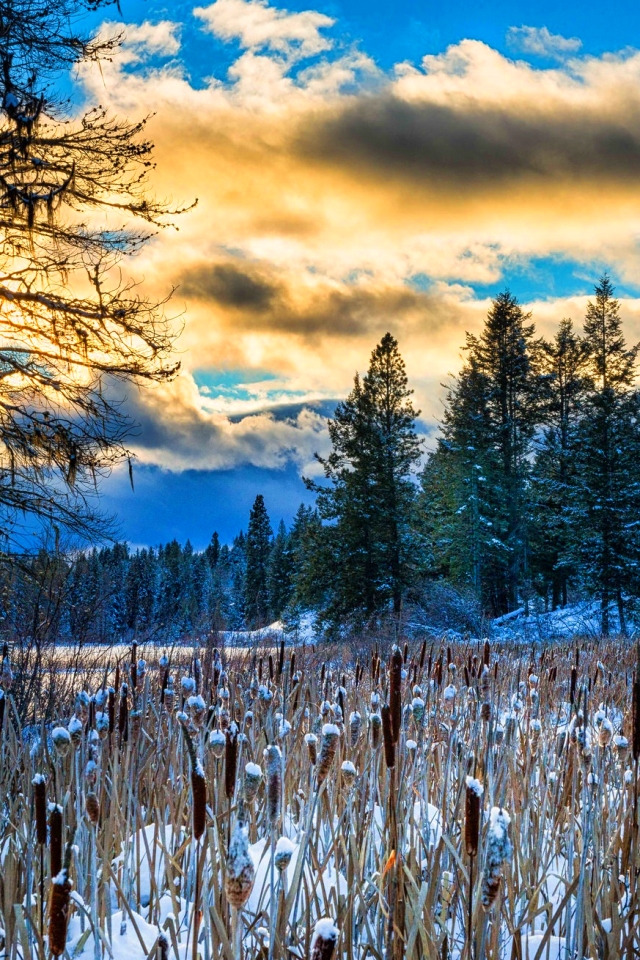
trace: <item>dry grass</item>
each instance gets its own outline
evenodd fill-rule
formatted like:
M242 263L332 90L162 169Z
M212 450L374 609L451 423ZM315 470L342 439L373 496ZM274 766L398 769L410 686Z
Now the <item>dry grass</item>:
M384 650L355 665L340 648L217 655L174 650L172 664L151 660L142 668L123 661L116 671L104 656L99 681L92 665L90 684L58 718L69 736L41 725L27 744L8 685L1 740L0 913L6 958L49 957L48 928L60 939L62 881L52 884L51 857L60 864L61 844L73 843L69 873L73 888L67 910L68 957L240 958L339 957L345 960L460 957L464 960L574 957L613 958L638 955L637 753L640 749L640 719L633 739L634 648L620 644L587 642L534 652L524 647L487 648L461 643ZM62 809L48 810L50 838L43 845L42 790L36 775L45 775L47 802ZM468 776L481 782L481 803L469 796ZM338 932L322 926L314 939L315 921L330 916Z

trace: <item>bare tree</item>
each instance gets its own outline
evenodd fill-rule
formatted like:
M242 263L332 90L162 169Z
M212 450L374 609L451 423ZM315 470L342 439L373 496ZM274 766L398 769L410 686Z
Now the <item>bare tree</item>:
M119 266L177 211L149 198L147 177L152 165L152 145L144 134L144 123L115 118L98 106L77 117L70 103L55 95L63 77L82 63L110 56L123 40L83 34L83 15L107 3L102 0L12 0L0 3L0 528L9 550L35 518L58 530L93 539L105 534L108 525L91 504L98 480L117 463L131 458L125 442L132 425L122 407L116 382L166 381L179 367L170 358L174 329L161 304L147 299L135 283L123 279Z

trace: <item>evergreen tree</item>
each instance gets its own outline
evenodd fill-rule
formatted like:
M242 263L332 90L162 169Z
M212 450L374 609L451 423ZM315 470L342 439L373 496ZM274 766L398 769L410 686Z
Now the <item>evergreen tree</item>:
M333 449L326 459L318 457L328 482L326 486L307 481L309 487L317 493L319 517L329 523L320 537L318 559L325 577L329 574L324 615L336 625L344 617L363 616L368 619L386 609L400 612L403 594L411 579L415 556L412 525L415 490L412 474L420 457L421 445L413 427L418 413L411 403L405 368L396 340L388 332L372 352L368 372L362 380L356 375L352 392L337 408L328 428Z
M246 615L245 606L247 558L246 553L246 535L241 531L234 539L229 554L227 568L228 576L226 592L228 597L227 610L227 618L229 627L234 630L242 629L245 625Z
M422 515L437 559L453 572L454 579L472 586L495 617L517 607L520 586L528 579L528 481L531 447L540 409L543 380L538 369L540 345L534 338L534 328L513 295L506 291L494 299L481 335L466 335L467 360L461 374L449 392L441 437L436 453L429 459L422 481Z
M566 605L568 584L571 578L575 579L576 571L572 548L575 524L576 470L578 451L578 430L586 386L586 368L589 346L575 334L571 320L563 319L553 342L542 344L542 371L547 380L544 409L544 428L538 442L532 480L533 521L532 528L532 564L539 591L546 599L550 587L552 609Z
M614 289L608 277L604 276L595 289L595 299L589 303L585 320L584 337L589 350L588 383L577 447L578 492L575 509L576 552L587 589L600 600L602 633L606 635L610 629L610 603L616 602L622 631L626 631L625 593L637 593L640 567L640 439L639 435L640 401L634 386L640 343L628 349L622 332L619 301L614 297Z
M293 559L290 541L284 522L280 521L279 527L273 542L268 565L268 589L269 607L275 619L280 619L291 600L293 592Z
M246 541L245 606L245 618L250 629L265 626L269 618L269 602L268 577L269 563L273 533L267 512L263 496L258 494L250 512Z
M221 547L218 533L216 530L213 534L210 542L205 551L205 554L211 568L215 568L219 560Z

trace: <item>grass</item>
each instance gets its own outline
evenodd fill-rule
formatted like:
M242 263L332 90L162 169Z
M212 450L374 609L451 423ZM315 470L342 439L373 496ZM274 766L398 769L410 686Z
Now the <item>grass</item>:
M556 960L634 957L639 946L637 755L640 751L640 710L633 711L637 651L619 642L587 641L544 648L437 643L374 651L354 664L343 647L233 653L174 649L170 665L148 653L147 664L121 662L116 671L104 652L67 702L60 702L56 728L37 722L22 730L11 687L6 688L1 744L0 913L6 960L60 956L61 937L67 957L133 959L152 957L287 960L365 959ZM49 836L43 832L43 777Z

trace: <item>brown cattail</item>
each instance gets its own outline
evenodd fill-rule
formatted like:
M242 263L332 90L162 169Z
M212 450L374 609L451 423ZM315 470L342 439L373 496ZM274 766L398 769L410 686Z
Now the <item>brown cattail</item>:
M398 646L394 646L392 653L389 674L389 705L391 717L391 731L394 744L398 743L400 736L402 721L402 676L403 660L402 653Z
M483 665L488 667L490 663L490 644L488 639L484 641L483 650Z
M336 753L340 734L338 726L331 723L324 723L322 730L322 738L320 751L316 768L317 786L319 788L326 778Z
M42 845L46 844L47 838L46 796L46 783L45 778L42 774L38 774L33 778L34 798L34 808L36 832L36 840L38 844Z
M285 643L284 640L281 640L278 661L278 677L281 677L283 672L284 662Z
M315 766L317 759L317 743L318 739L316 735L312 733L310 733L305 736L305 741L307 745L308 752L310 763Z
M393 740L390 711L389 705L385 704L381 710L382 729L384 746L385 760L386 764L389 769L395 767L395 744Z
M51 879L59 874L62 868L62 828L63 824L62 807L56 804L49 805L49 839L50 865Z
M62 868L52 881L49 909L49 917L48 940L49 950L52 956L60 956L65 952L69 917L71 883L69 877L69 872L71 861L72 847L71 842L68 842L65 849L64 862Z
M206 804L207 798L206 781L202 765L197 756L194 744L183 720L182 722L183 732L186 745L189 753L191 765L192 807L192 822L193 836L197 841L203 835L206 824Z
M240 911L245 905L251 893L254 884L255 872L252 859L249 852L248 831L243 819L239 816L232 833L226 865L225 890L228 902Z
M322 918L316 922L314 932L311 949L311 960L332 960L338 937L338 929L330 918Z
M120 744L126 743L128 739L128 688L126 683L123 683L120 692L120 699L118 719L118 728Z
M225 755L225 794L228 800L232 799L234 794L236 781L238 748L238 731L237 726L234 721L230 726L226 734Z
M282 755L279 747L275 745L269 745L264 752L267 782L267 819L270 827L274 830L280 817L282 788Z
M478 853L480 826L480 818L483 788L479 780L467 776L466 781L465 812L465 846L468 857L476 857Z
M92 825L97 825L100 817L100 807L97 795L93 792L87 792L85 799L85 808L87 816Z
M374 712L370 715L369 720L371 739L371 745L374 750L379 747L380 743L382 728L382 720L379 713Z
M110 686L108 693L108 700L107 702L108 706L107 710L108 714L108 730L109 734L113 734L115 727L115 689Z
M577 679L577 669L575 666L571 668L570 681L570 702L572 706L575 702L575 698Z

